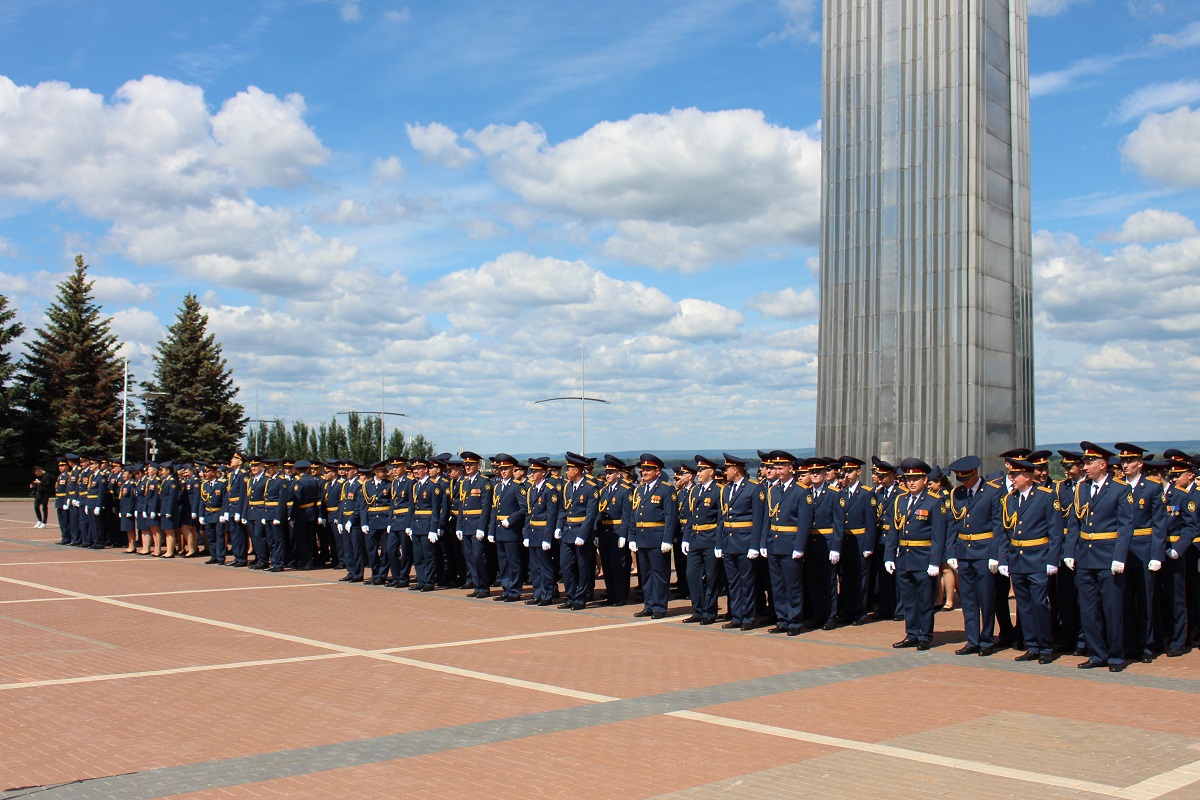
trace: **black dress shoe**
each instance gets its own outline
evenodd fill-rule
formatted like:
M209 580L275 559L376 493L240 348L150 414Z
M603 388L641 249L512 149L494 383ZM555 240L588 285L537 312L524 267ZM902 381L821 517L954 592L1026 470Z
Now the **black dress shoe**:
M714 624L717 621L715 617L711 618L706 617L701 619L699 624L702 626L706 626Z
M741 624L740 628L743 632L754 630L756 626L753 622L745 622Z
M703 622L703 618L697 614L693 614L688 617L682 620L681 623L687 624Z
M220 563L214 558L210 558L203 562L203 563L207 565L208 564L215 564Z
M1014 661L1021 662L1033 661L1039 659L1039 653L1028 651L1014 658Z
M422 588L421 584L417 583L410 583L410 585L406 588L410 591L420 591Z
M837 627L837 623L832 620L828 621L822 626L822 630L827 631L834 631Z
M1125 664L1108 665L1109 672L1118 673L1123 671L1125 667Z
M518 594L518 596L507 595L509 596L502 596L503 602L519 602L521 598Z
M1167 650L1166 655L1170 658L1176 658L1185 655L1185 650L1181 648L1174 648Z
M650 617L652 613L651 611L644 609L633 614L633 617L638 618L643 618Z
M385 584L385 579L382 577L373 577L372 580L372 584L377 586Z
M987 657L993 655L996 651L995 646L982 646L979 651L979 656L983 657Z
M230 566L237 568L243 568L247 567L247 561L239 561L235 560Z
M866 625L867 621L866 617L860 617L853 620L850 624L853 626L861 626Z
M739 629L742 625L739 623L730 621L721 625L721 629Z
M1140 663L1147 664L1153 663L1155 659L1153 654L1147 653L1143 653L1139 659Z
M347 575L338 579L339 582L350 582L354 579L351 576Z
M507 598L503 595L498 595L491 598L494 602L504 602Z
M1054 660L1054 656L1051 654L1040 654L1038 658L1038 664L1044 665L1051 664Z
M916 647L918 643L916 639L905 638L903 640L893 643L891 647L898 649Z
M274 573L281 572L285 569L281 566L272 566L268 568L267 567L267 571Z
M1086 649L1081 647L1077 647L1072 651L1072 655L1079 657L1085 657L1089 655Z
M531 598L525 601L526 606L527 605L536 605L539 601L535 598Z
M783 626L777 625L767 630L767 634L782 634L787 632L787 628Z
M553 600L547 599L541 599L536 602L539 607L545 607L549 606L553 604Z
M798 636L803 632L803 628L791 628L787 630L787 635L791 637Z
M663 612L653 612L651 618L656 620L665 618L666 614Z
M1104 662L1097 660L1090 659L1077 665L1077 668L1082 669L1096 669L1105 666Z
M569 610L573 608L573 604L570 602L565 602L558 605L557 608L560 609ZM636 616L648 616L648 613L638 612L640 613L633 615Z
M919 641L916 646L917 651L928 651L931 647L931 642L927 641Z
M436 586L432 584L428 584L420 588L420 592L431 592L435 590Z
M955 655L963 656L968 655L977 654L981 652L980 647L976 645L966 645L954 651Z
M395 580L393 582L396 588L407 588L411 585L409 580Z

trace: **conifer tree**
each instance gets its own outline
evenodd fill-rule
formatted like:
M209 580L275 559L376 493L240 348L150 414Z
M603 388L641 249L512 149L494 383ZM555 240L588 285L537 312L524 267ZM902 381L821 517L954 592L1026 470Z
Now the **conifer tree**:
M20 457L21 451L19 437L20 431L19 424L25 419L17 412L15 399L16 389L12 382L16 372L16 366L13 362L10 346L24 331L24 327L20 322L15 321L16 311L8 306L8 298L0 293L0 463L13 463Z
M237 391L220 344L207 329L208 318L194 294L189 293L184 298L173 324L169 327L154 356L155 367L153 379L142 384L144 389L149 394L147 400L148 420L152 425L164 458L194 458L225 460L237 447L247 422L242 404L236 402Z
M92 287L82 255L76 255L74 271L58 286L57 300L46 310L46 325L37 329L21 364L22 400L26 413L26 455L43 460L52 454L72 450L105 450L115 453L121 441L121 419L124 366L117 354L119 341L111 331L111 319L101 315L99 306L93 302Z

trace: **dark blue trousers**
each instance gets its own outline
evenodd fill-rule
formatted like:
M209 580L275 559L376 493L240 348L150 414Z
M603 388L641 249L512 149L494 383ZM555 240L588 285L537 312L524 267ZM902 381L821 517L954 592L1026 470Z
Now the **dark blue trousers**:
M837 566L829 563L829 537L815 533L809 537L809 541L803 562L805 591L808 611L807 615L818 627L835 619L837 612Z
M213 514L207 517L204 526L204 535L210 556L223 564L225 557L225 548L224 533L222 523L206 521L209 519L218 519L220 514Z
M244 565L248 559L248 540L246 526L245 522L234 521L231 516L229 522L228 520L231 553L234 559L234 563L239 563Z
M554 567L550 550L543 550L539 544L534 544L528 549L529 557L529 570L534 599L547 601L551 600L557 587L554 575Z
M1044 571L1037 573L1012 574L1010 578L1022 626L1026 652L1036 652L1040 654L1049 654L1053 652L1053 637L1051 627L1051 613L1048 596L1049 576Z
M422 587L435 585L435 574L436 568L434 550L434 545L429 542L427 534L416 534L411 538L417 583Z
M568 540L569 532L564 534L560 551L560 565L562 572L566 601L577 604L586 603L595 561L593 541L588 538L583 545L574 545L574 537Z
M631 565L628 548L618 546L618 537L611 533L601 533L597 538L597 546L603 570L606 593L606 599L618 605L624 605L628 599Z
M964 619L964 631L968 645L983 647L993 646L994 642L993 634L995 621L993 575L989 572L987 559L977 559L965 560L959 559L958 564L959 593Z
M925 570L915 571L898 569L895 573L896 586L905 622L905 638L930 643L933 634L934 618L933 602L935 578L931 578Z
M1109 568L1098 569L1078 569L1076 575L1076 584L1079 594L1079 606L1085 644L1093 659L1107 662L1111 665L1123 664L1124 643L1123 638L1123 598L1125 579L1124 573L1114 576Z
M1124 602L1124 655L1130 659L1137 659L1143 655L1154 652L1154 599L1156 576L1148 570L1148 562L1131 549L1126 559Z
M652 545L644 548L639 547L637 554L639 583L643 593L644 610L654 613L666 613L667 609L672 553L663 554L658 546Z
M772 554L767 557L777 626L797 631L803 627L804 591L804 572L803 559L794 558L790 554Z
M865 617L865 601L867 596L869 567L868 559L864 559L857 542L850 541L854 535L847 533L844 542L839 569L839 588L838 607L844 620L852 621Z
M478 589L489 589L489 583L485 582L486 568L486 553L482 542L477 540L474 524L462 533L461 548L466 574L466 581ZM451 546L458 544L457 539Z
M282 521L278 524L270 520L264 522L269 556L269 567L285 567L286 557L286 527Z
M516 540L502 540L497 537L496 546L497 553L498 575L501 585L502 596L513 597L520 597L522 589L521 574L521 542Z
M252 519L247 524L250 539L256 556L258 566L266 567L269 561L269 548L266 538L266 527L267 523L261 519Z
M392 581L407 582L409 577L409 565L411 561L411 543L398 523L393 523L392 530L386 534L384 545L384 553ZM408 564L402 564L402 551L406 544L410 552Z
M1166 616L1163 628L1165 650L1183 649L1187 646L1188 626L1186 587L1186 560L1182 556L1177 559L1166 558L1161 572L1160 585Z
M736 553L725 551L722 558L728 584L729 610L732 622L739 624L755 622L755 607L756 577L755 562L746 557L746 553Z
M386 527L371 527L368 534L364 538L366 562L370 569L372 579L379 578L386 578L388 571L388 564L383 549L387 535Z
M343 560L349 577L360 579L364 578L366 550L365 536L361 531L361 526L350 524L350 530L344 531L341 542L342 548L345 552Z
M717 608L717 576L720 565L715 556L713 547L691 547L686 561L687 581L693 612L704 619L715 619Z

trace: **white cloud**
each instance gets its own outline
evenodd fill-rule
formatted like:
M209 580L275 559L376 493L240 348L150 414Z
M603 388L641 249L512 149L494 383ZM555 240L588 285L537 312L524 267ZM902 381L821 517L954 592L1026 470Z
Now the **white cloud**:
M1064 69L1031 75L1030 80L1030 97L1039 97L1059 92L1067 89L1080 79L1105 74L1115 66L1125 60L1125 57L1090 57L1073 62Z
M466 166L475 157L472 152L458 144L458 135L450 128L440 123L435 122L428 125L408 124L406 128L410 143L425 161L436 163L452 168L460 168Z
M1182 30L1174 34L1158 34L1153 39L1153 44L1174 49L1182 49L1200 46L1200 21L1195 21L1190 23Z
M10 240L0 235L0 257L12 257L17 255L17 248Z
M1067 10L1070 6L1082 1L1080 0L1029 0L1028 9L1029 16L1055 16L1060 14Z
M165 328L153 312L136 308L131 308L118 311L111 316L111 329L121 344L120 355L133 361L146 364L147 374L142 377L147 377L152 366L148 366L150 357L156 350L159 341L165 332ZM131 366L131 371L137 373L137 369Z
M1118 108L1115 115L1118 122L1127 122L1141 117L1150 112L1169 110L1193 103L1200 99L1200 81L1183 80L1143 87L1123 99Z
M788 287L780 291L770 291L757 294L748 301L747 306L768 317L787 320L794 320L815 317L819 311L819 300L814 290L808 289L798 292L792 288Z
M396 155L381 159L376 159L372 165L372 180L376 185L391 182L398 182L404 180L406 174L403 164Z
M652 266L694 270L716 262L732 260L757 247L816 243L819 225L820 143L808 134L768 124L761 112L750 110L703 112L693 108L662 114L640 114L623 121L599 123L577 138L550 146L543 131L527 122L509 126L493 125L464 137L489 158L495 179L535 206L593 223L612 224L614 231L601 248L606 255Z
M777 0L778 8L784 22L784 28L767 39L772 40L794 40L812 44L819 44L821 40L819 26L821 5L820 0Z
M234 170L239 185L250 187L263 186L294 186L308 179L308 169L324 163L330 155L313 131L303 121L305 102L299 94L290 94L283 101L252 86L224 102L220 111L211 120L213 137L218 146L213 160L215 164L227 166Z
M1102 240L1123 243L1151 243L1169 241L1199 236L1195 221L1177 212L1146 209L1132 215L1126 219L1120 230L1107 233Z
M709 301L690 298L684 298L679 303L679 310L674 319L657 329L663 334L674 338L693 341L730 339L738 337L744 317L736 311Z
M343 22L352 23L361 22L363 18L361 9L357 0L342 0L339 7L339 15Z
M411 14L410 10L407 6L397 10L389 10L384 12L384 18L390 22L397 23L407 22L411 20Z
M1125 141L1121 148L1122 158L1144 176L1156 179L1173 186L1200 187L1200 111L1182 107L1165 114L1151 114L1144 119Z
M96 300L101 303L111 303L124 305L138 303L146 303L157 297L157 291L152 287L145 284L135 283L123 277L104 275L91 275L93 286L93 294Z

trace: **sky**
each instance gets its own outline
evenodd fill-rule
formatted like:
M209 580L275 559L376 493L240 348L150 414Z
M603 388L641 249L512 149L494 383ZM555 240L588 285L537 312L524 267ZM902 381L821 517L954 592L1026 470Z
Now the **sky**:
M812 446L815 422L820 186L821 21L819 0L442 0L214 0L201 4L98 0L3 0L0 13L0 287L31 331L81 252L136 378L149 377L155 346L189 291L200 297L251 418L315 423L350 409L403 413L387 421L450 450L557 452L582 445L580 403L533 401L587 392L586 426L586 451ZM1200 7L1194 0L1029 0L1037 434L1040 442L1194 439L1193 407L1200 380Z

